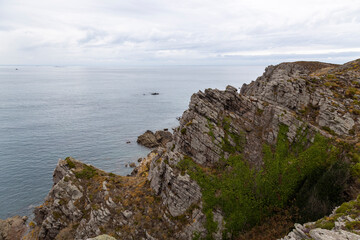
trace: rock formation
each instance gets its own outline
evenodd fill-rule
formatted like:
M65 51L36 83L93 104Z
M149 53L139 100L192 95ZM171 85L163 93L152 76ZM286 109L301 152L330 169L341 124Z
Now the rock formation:
M328 214L338 205L345 201L356 198L359 193L360 161L359 145L360 107L360 59L341 65L312 62L283 63L276 66L269 66L261 77L249 84L245 84L239 93L235 87L228 86L224 92L213 88L200 91L192 96L189 106L181 118L179 127L175 129L172 140L161 134L147 132L138 139L150 147L160 146L151 152L130 178L107 173L71 158L59 161L54 173L54 184L44 203L35 210L35 224L27 239L84 239L104 234L120 239L234 239L276 213L293 207L299 210L299 221L314 220ZM311 238L320 239L320 235L352 237L360 227L357 223L360 213L355 211L338 217L329 216L334 219L331 229L320 230L321 224L313 227L295 225L296 229L286 239ZM346 232L340 225L344 223L343 217L349 220L353 233Z
M356 240L360 239L360 196L355 200L344 203L339 207L335 208L333 212L328 216L313 222L306 223L302 225L298 224L295 224L295 228L285 237L279 240L304 240L308 239L319 240Z
M166 145L167 143L172 141L173 138L171 133L167 131L157 131L156 130L155 135L152 131L148 130L146 132L138 137L137 142L139 144L149 148L154 148L159 146L166 147Z
M14 216L5 220L0 220L0 240L14 240L21 239L21 237L25 234L27 230L27 226L26 223L27 217Z

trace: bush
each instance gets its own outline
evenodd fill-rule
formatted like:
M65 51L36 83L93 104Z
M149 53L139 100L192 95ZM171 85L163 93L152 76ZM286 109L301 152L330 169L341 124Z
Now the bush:
M68 157L64 160L66 160L67 164L70 169L73 168L75 168L75 166L74 162L71 161L70 157Z
M98 175L95 168L93 166L85 165L84 166L84 167L80 172L76 172L75 175L77 178L84 179L90 179L97 175Z
M181 131L182 136L183 135L186 134L186 128L182 128Z
M177 166L183 173L187 172L193 180L197 182L201 188L203 199L203 210L206 217L206 222L205 226L208 232L207 238L211 239L211 234L217 230L217 225L213 219L213 210L218 208L223 212L226 224L225 236L229 233L233 236L257 224L265 217L271 215L273 209L287 207L290 200L297 196L298 190L305 186L309 189L314 189L313 193L300 200L306 202L309 197L317 196L327 204L338 201L337 196L341 195L343 184L343 176L347 177L346 166L335 165L339 152L337 148L332 146L327 138L317 134L312 145L307 139L307 132L299 130L294 142L290 144L287 138L288 126L280 125L277 142L274 150L267 143L263 147L263 155L264 167L259 171L255 171L243 158L241 154L245 140L242 134L238 135L231 132L230 121L226 119L222 122L225 133L222 146L223 151L230 153L230 157L221 159L222 164L217 165L222 167L211 172L205 171L190 158L186 156ZM236 146L230 144L229 137L235 142ZM329 182L333 184L329 190ZM325 186L328 191L322 191Z

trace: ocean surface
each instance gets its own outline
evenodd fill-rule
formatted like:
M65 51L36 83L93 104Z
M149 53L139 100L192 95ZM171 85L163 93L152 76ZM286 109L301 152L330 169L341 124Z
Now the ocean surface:
M265 66L237 66L165 67L92 68L80 67L16 67L1 66L0 71L0 218L2 219L15 215L26 215L31 217L34 206L40 205L52 186L52 174L59 158L70 156L104 170L118 174L125 175L132 171L124 165L130 162L137 162L137 158L146 156L149 150L136 144L137 136L149 129L154 131L166 128L172 129L178 125L177 119L187 108L192 93L209 88L225 89L228 84L239 88L262 74ZM159 95L150 95L157 91Z

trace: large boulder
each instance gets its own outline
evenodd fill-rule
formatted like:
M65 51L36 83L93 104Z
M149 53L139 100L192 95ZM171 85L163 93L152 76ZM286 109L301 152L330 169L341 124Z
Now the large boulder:
M137 144L138 142L139 144L149 148L154 148L159 146L159 145L156 139L155 135L152 131L148 130L144 133L145 134L140 135L137 140Z
M167 143L172 141L173 138L172 135L169 131L156 131L154 135L153 131L147 130L144 134L140 135L137 140L137 143L146 147L151 148L159 147L160 146L165 147Z

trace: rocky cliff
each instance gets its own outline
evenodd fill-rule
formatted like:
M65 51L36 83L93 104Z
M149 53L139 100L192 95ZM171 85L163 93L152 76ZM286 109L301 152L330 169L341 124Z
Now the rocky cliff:
M360 81L360 59L343 65L337 65L315 62L304 62L284 63L266 68L264 74L255 81L242 87L239 94L236 88L228 86L225 91L207 89L192 95L189 107L180 119L179 127L175 129L172 141L154 150L144 159L131 177L124 177L105 172L70 158L59 161L54 173L54 184L44 203L35 210L35 221L26 239L84 239L104 234L120 239L274 239L287 233L295 221L303 222L312 221L330 213L339 204L356 198L359 193L360 161L359 149ZM275 232L265 233L266 225L274 224L272 219L287 219L283 222L276 220ZM352 224L352 231L356 231L360 225ZM357 211L351 218L355 221L359 215Z

